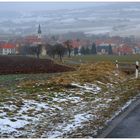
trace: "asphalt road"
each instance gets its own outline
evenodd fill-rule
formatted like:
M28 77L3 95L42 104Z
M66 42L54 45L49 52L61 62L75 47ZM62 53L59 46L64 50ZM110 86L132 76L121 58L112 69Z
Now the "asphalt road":
M106 137L107 138L140 138L140 104L138 105L123 119L122 120Z

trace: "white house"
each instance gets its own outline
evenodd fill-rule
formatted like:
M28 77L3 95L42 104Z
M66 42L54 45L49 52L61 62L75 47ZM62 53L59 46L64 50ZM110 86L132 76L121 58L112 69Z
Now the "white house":
M15 54L16 52L16 47L13 45L9 43L7 43L3 44L0 48L0 54L5 55L11 54Z

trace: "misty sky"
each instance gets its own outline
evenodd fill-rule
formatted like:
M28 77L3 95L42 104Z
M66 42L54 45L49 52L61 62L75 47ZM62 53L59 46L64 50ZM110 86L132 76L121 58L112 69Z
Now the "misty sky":
M19 11L24 10L24 11L28 10L26 11L31 10L51 10L66 9L72 9L77 8L92 7L90 6L96 7L100 5L100 6L106 4L104 3L92 3L94 2L90 3L84 2L80 3L80 2L78 3L74 2L76 3L70 2L0 2L0 10L3 11L14 11L21 10Z

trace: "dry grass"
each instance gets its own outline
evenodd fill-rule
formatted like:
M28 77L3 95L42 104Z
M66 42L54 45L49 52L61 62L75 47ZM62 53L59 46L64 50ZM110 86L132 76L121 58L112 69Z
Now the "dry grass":
M130 78L122 72L116 70L115 65L110 62L99 62L94 64L82 64L77 70L77 71L65 73L57 75L53 75L47 79L43 79L37 78L39 79L26 80L20 81L15 90L15 97L16 101L13 101L16 106L20 109L23 104L22 102L25 98L25 100L34 100L41 103L42 102L46 103L51 106L56 105L59 107L63 108L62 110L56 109L54 113L55 115L51 117L49 112L42 110L36 113L42 114L45 113L49 119L44 118L44 120L41 120L37 126L41 127L39 129L35 128L35 133L34 137L40 137L45 130L47 134L47 132L57 128L57 123L59 124L64 123L60 121L62 120L69 121L73 116L72 114L76 114L85 112L89 112L97 117L96 121L95 119L91 120L85 123L83 130L78 128L65 137L84 137L87 135L93 135L93 132L104 126L106 121L110 119L116 111L122 108L125 103L130 100L138 94L140 89L140 79L137 80ZM70 84L74 82L81 84L88 83L98 84L101 90L98 94L93 94L92 92L88 91L81 90L80 88L73 88L69 89ZM70 95L73 97L79 97L80 101L77 103L73 103L69 100L64 102L52 101L56 98L61 99L66 99ZM22 115L26 115L33 116L36 112L35 110L30 108L30 109ZM8 116L13 116L13 112L4 110L6 111ZM9 96L9 92L7 92L4 98L6 103L6 97ZM6 92L3 88L0 93ZM108 88L108 83L113 86L109 87ZM10 94L12 98L14 94Z
M57 84L60 84L65 85L69 84L73 82L74 82L86 83L84 82L94 83L95 81L99 81L105 83L112 83L114 81L119 81L117 82L124 80L126 75L123 73L119 71L116 71L115 65L113 63L109 62L97 62L99 63L91 64L81 64L81 65L77 71L64 74L58 77L54 77L50 79L50 82ZM118 75L115 74L118 73Z

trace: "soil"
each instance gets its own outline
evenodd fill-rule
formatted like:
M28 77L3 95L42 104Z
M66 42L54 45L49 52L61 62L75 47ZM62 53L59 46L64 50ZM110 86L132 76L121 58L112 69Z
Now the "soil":
M74 68L58 64L54 63L52 60L46 59L40 59L34 58L23 56L0 56L0 74L21 74L38 73L51 73L64 72L76 70Z

